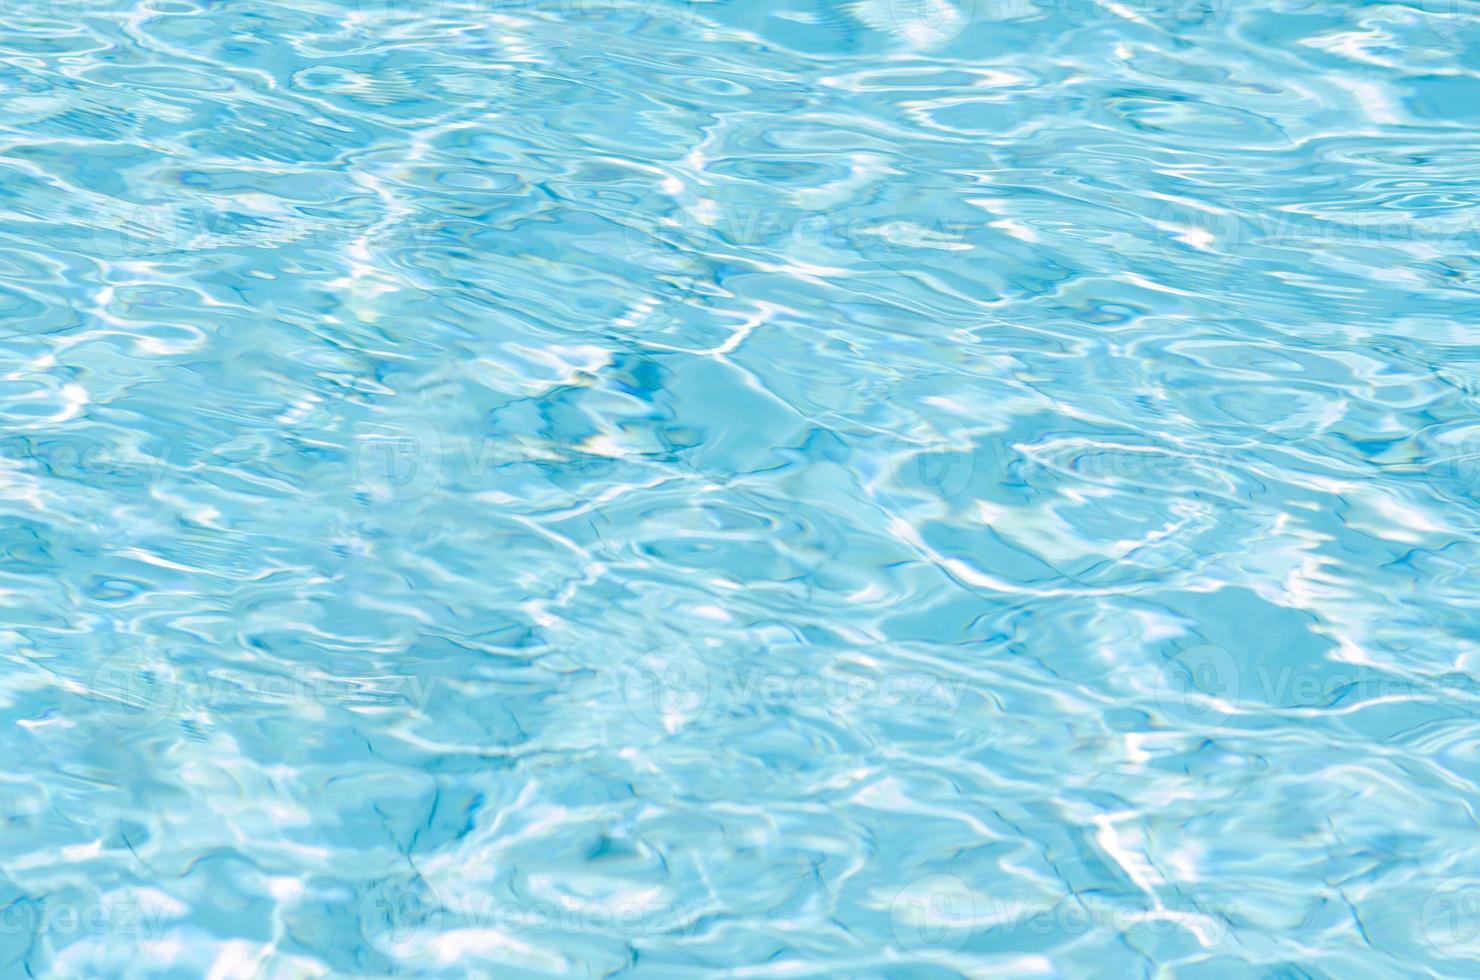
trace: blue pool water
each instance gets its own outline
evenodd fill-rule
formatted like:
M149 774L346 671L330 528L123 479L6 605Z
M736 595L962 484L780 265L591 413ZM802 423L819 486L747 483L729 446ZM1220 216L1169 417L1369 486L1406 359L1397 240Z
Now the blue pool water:
M1480 259L1480 7L1471 0L856 0L9 0L0 7L0 752L0 977L1270 977L1474 976L1480 951L1480 624Z

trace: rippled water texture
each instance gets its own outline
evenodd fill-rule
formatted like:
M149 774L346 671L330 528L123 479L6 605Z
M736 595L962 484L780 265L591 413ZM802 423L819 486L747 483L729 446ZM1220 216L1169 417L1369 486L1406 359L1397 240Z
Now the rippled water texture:
M383 977L1475 977L1480 951L1479 344L1480 5L1473 1L1111 0L7 0L0 8L0 781L0 976L238 978Z

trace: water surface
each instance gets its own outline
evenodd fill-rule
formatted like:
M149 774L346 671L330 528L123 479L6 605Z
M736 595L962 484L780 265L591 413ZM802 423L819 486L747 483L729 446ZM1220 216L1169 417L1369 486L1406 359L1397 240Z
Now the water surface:
M1473 3L1142 0L358 0L10 0L0 10L0 751L0 976L106 977L1468 977L1480 952L1480 853L1476 849L1480 380L1476 122L1480 120L1480 8Z

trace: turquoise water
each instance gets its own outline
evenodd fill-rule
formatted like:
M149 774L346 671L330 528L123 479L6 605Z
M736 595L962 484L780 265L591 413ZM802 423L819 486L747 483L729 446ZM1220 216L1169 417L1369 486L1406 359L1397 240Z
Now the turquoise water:
M1312 977L1474 976L1480 951L1480 853L1474 845L1480 757L1480 407L1479 6L1469 0L1346 4L1275 0L714 0L9 0L0 9L0 565L4 831L0 838L0 977Z

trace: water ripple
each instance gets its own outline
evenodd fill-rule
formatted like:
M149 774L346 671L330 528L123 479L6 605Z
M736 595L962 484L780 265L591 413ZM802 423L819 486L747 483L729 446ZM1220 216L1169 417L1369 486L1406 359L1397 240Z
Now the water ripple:
M1469 850L1480 756L1476 566L1480 462L1476 149L1480 8L1468 0L1317 5L1290 0L462 0L26 0L0 16L0 582L8 833L0 861L0 971L18 976L1381 976L1468 976L1480 948L1480 869Z

